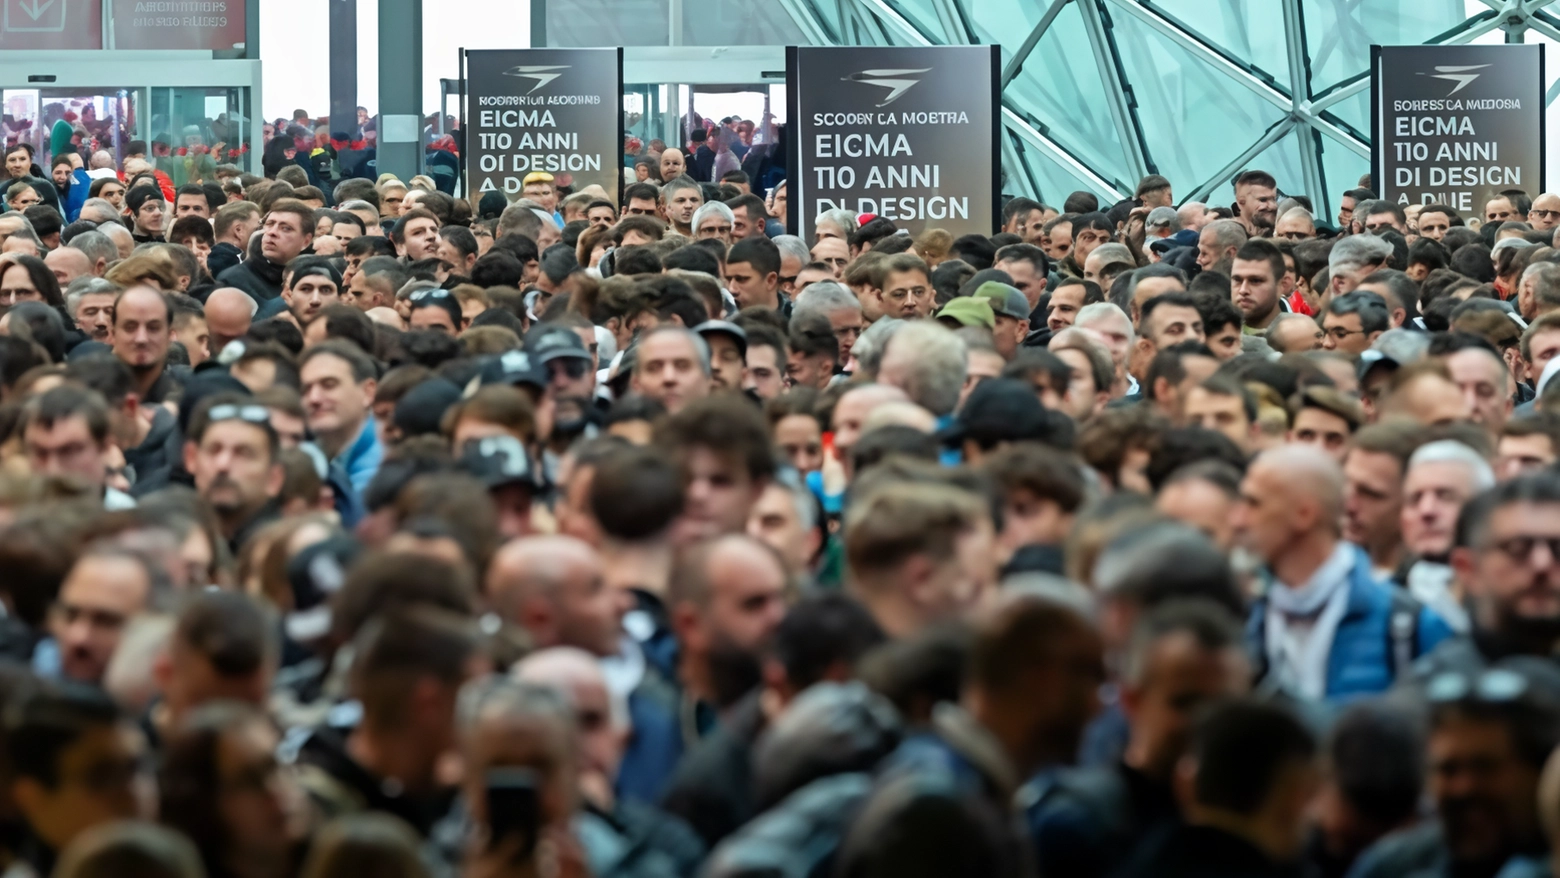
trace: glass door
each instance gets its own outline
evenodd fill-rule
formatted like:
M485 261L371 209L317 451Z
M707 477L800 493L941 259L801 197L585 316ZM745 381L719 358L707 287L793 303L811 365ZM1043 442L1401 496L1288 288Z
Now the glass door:
M116 164L123 160L125 147L129 142L143 137L138 128L139 93L136 89L57 88L53 89L0 89L0 105L4 106L0 122L6 146L23 143L33 145L35 162L46 174L55 153L67 144L74 144L77 150L87 156L99 150L108 150L115 158Z
M214 182L216 165L234 165L247 172L258 160L246 147L250 122L249 87L229 87L154 87L149 89L151 160L171 178L176 187L189 182Z

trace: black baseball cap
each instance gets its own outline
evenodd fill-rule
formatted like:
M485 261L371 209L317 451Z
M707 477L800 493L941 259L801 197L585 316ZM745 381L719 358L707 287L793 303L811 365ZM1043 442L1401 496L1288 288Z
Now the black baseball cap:
M528 452L519 440L508 434L471 440L466 443L460 454L459 463L462 469L479 480L490 490L513 485L520 485L535 489L540 487L538 472Z
M747 345L747 336L745 331L739 326L731 322L719 320L710 320L699 324L692 329L702 337L714 334L727 334L736 340L739 352L745 359Z
M146 202L154 200L160 202L166 202L163 194L159 188L150 184L136 186L126 195L125 200L132 214L137 213Z
M491 384L528 385L544 390L548 385L548 378L545 368L538 358L527 351L519 350L512 350L489 358L484 362L478 374L479 386L486 386Z
M435 377L420 383L407 392L396 404L392 418L393 425L398 428L403 438L407 437L439 433L444 414L461 399L461 390L456 384L443 378Z
M590 353L576 332L568 327L540 325L527 334L524 343L524 349L536 360L543 365L559 359L570 358L590 360Z

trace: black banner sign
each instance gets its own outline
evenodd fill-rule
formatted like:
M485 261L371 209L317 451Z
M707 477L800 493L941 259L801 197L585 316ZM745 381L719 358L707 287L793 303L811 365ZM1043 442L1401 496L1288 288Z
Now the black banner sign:
M914 234L928 228L944 228L956 237L967 233L991 234L1000 224L1000 48L996 46L945 46L941 47L792 47L788 49L789 130L793 131L788 172L789 226L810 241L814 222L823 211L838 209L884 217Z
M621 197L623 137L621 131L622 49L518 49L514 50L474 50L465 52L465 130L466 194L475 201L488 192L499 191L512 201L522 196L524 177L538 171L552 174L560 186L566 182L577 192L591 184L600 184L613 199Z
M1373 182L1384 199L1400 204L1446 203L1464 216L1480 216L1486 201L1505 190L1520 189L1534 197L1544 191L1544 88L1542 48L1535 45L1372 46L1373 133Z

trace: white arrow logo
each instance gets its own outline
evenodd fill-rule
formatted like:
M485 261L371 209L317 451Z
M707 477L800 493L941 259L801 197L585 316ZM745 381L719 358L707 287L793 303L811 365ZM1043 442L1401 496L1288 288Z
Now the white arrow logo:
M53 4L54 0L47 0L40 6L37 0L31 0L30 4L19 0L19 7L30 16L33 21L37 21Z
M875 106L882 107L890 104L919 82L919 78L904 78L911 75L929 72L930 68L922 69L876 69L862 71L843 78L842 81L860 82L885 88L889 90L887 97Z
M1481 74L1468 72L1482 69L1492 65L1484 64L1482 65L1450 66L1435 66L1436 74L1428 74L1422 73L1418 75L1428 75L1434 78L1451 81L1458 84L1447 95L1455 94L1477 79Z
M536 84L528 93L532 93L561 76L561 72L570 68L566 65L542 66L523 65L512 68L504 72L505 75L529 78L536 80Z

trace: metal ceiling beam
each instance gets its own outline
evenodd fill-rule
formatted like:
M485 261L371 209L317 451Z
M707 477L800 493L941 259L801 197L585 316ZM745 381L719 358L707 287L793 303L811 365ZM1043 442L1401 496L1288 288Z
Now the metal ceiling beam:
M1002 86L1004 90L1020 72L1024 63L1054 22L1057 16L1070 0L1052 0L1051 4L1025 40L1015 52L1002 73Z
M1301 0L1283 0L1283 13L1292 100L1296 112L1309 103L1310 70ZM1320 142L1308 127L1301 131L1298 139L1304 189L1314 200L1323 199L1326 188L1321 168Z
M1244 168L1253 159L1286 136L1296 127L1296 120L1292 117L1279 120L1257 141L1186 196L1184 201L1204 201L1216 189L1229 183L1232 176Z
M1077 4L1104 89L1104 95L1130 170L1140 179L1148 173L1148 162L1140 122L1132 102L1132 91L1123 74L1117 53L1097 0L1078 0Z
M1204 60L1208 66L1234 80L1273 105L1287 112L1294 108L1291 97L1245 69L1151 10L1130 0L1107 0L1114 7L1130 15L1183 49Z
M1130 197L1073 156L1059 145L1033 127L1028 121L1005 105L1002 109L1003 122L1012 131L1024 140L1032 144L1054 161L1065 167L1075 176L1087 182L1097 191L1119 201Z
M882 25L886 31L891 31L897 34L910 44L924 46L934 45L918 29L883 0L859 0L860 7L871 13Z
M834 42L827 30L813 13L809 0L779 0L780 6L792 19L811 45L820 46L832 46Z

